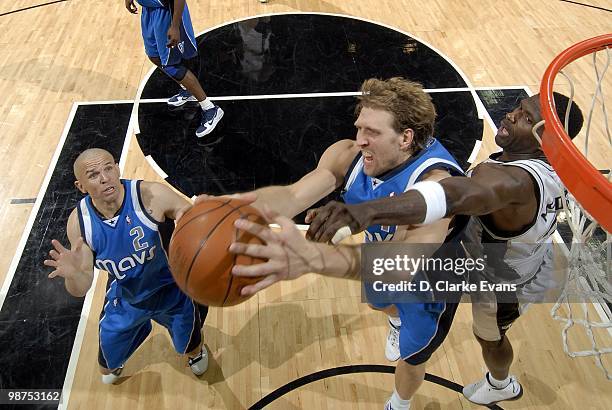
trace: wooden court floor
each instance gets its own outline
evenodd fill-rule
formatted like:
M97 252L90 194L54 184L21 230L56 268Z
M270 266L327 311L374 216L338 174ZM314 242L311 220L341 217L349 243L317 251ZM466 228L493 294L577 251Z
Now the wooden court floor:
M209 371L198 381L175 352L165 332L156 326L152 335L127 363L124 380L117 386L102 385L97 369L97 323L104 292L105 275L99 275L94 292L68 401L70 409L245 409L282 385L311 373L340 366L367 364L390 365L383 356L387 327L385 317L361 304L358 284L309 275L295 281L277 285L235 308L211 309L203 335L211 357ZM144 55L138 18L127 13L121 1L91 2L71 0L12 13L41 3L33 0L19 0L0 4L0 116L0 267L0 284L5 278L32 209L31 199L36 199L74 101L133 100L141 81L152 67ZM196 33L233 20L266 13L295 12L323 12L359 17L395 27L427 42L456 63L474 86L527 86L536 93L543 71L555 55L575 42L612 31L612 13L606 0L588 0L582 5L559 1L468 1L356 0L346 1L272 0L266 5L254 0L198 1L189 2ZM551 409L612 409L612 387L591 359L570 359L563 351L559 324L551 319L549 305L533 306L510 330L516 356L512 369L526 389L522 400L501 404L502 408ZM269 409L381 409L393 387L393 375L378 373L360 373L331 377L297 388L271 403ZM461 306L449 337L432 359L427 372L462 385L481 378L484 367L477 344L471 333L471 311L466 303ZM413 400L413 408L436 409L478 408L453 390L427 381ZM158 179L132 138L123 175L128 178ZM603 139L595 140L592 160L598 167L610 167L611 150ZM493 148L493 130L485 125L481 161ZM576 86L585 88L591 79L586 69L578 69ZM596 337L603 343L611 344L610 335L601 331ZM588 341L578 333L573 342L584 348Z

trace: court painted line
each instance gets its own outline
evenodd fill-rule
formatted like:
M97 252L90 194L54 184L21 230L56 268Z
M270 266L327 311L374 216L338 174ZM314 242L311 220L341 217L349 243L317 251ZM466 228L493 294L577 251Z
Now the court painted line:
M45 193L47 189L67 137L69 130L74 118L78 104L73 104L59 141L50 163L48 169L25 227L19 242L0 291L0 311L2 307L13 279L27 241L31 232L35 220L41 205Z
M80 101L75 103L80 106L87 105L100 105L121 104L131 104L135 102L132 100L102 100L98 101Z
M37 198L13 198L12 200L11 198L10 204L26 204L35 203Z
M168 176L163 170L156 162L151 155L147 155L145 158L146 160L149 164L161 178L165 180Z
M307 98L345 97L353 97L360 96L361 92L337 92L315 93L276 94L252 95L220 96L211 96L207 97L212 101L224 101L247 100L274 99ZM430 93L463 92L467 92L472 91L468 88L442 88L438 89L424 89L425 92ZM166 102L168 98L160 98L156 99L139 99L139 103L159 103Z
M381 365L350 365L348 366L342 366L323 370L303 376L284 385L267 395L250 407L249 410L261 410L282 396L305 385L332 377L349 374L366 373L372 373L395 374L395 366ZM441 386L456 392L462 394L463 386L438 376L425 373L425 381ZM494 404L485 406L490 409L497 410L504 410L499 406Z
M32 9L50 5L58 3L60 3L68 1L69 0L57 0L49 2L35 5L15 10L7 12L0 14L0 17L20 12L25 11Z
M513 86L481 86L475 87L473 88L477 91L481 91L502 90L513 90L522 89L529 93L528 90L529 90L527 86L523 85L515 85Z
M84 302L80 317L66 374L64 381L62 392L62 400L57 410L63 410L68 408L72 385L74 381L74 377L84 337L88 319L90 313L96 286L100 270L94 267L94 276L92 286L87 293ZM131 117L127 128L119 164L120 170L120 175L122 175L125 167L125 162L128 154L132 136L133 135Z

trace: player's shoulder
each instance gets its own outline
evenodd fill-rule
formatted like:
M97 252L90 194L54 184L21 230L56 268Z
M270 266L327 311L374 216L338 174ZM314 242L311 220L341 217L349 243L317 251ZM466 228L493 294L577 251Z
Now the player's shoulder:
M318 166L319 169L326 169L334 173L338 177L342 178L359 152L361 150L354 140L344 139L336 142L327 148L320 160Z
M444 169L434 169L430 171L423 175L422 180L425 181L431 181L438 182L446 178L448 178L452 176L448 170Z
M470 175L471 179L483 185L488 186L500 193L524 200L529 200L533 191L533 185L534 183L532 175L526 170L518 166L510 166L506 164L484 162L475 167Z
M337 141L329 147L333 147L337 149L359 149L359 148L355 140L351 139L342 139Z
M349 162L353 160L355 156L359 153L360 149L355 140L348 139L344 139L336 142L327 148L323 156L332 157L338 161L342 162L349 161Z
M140 181L140 196L142 203L147 211L152 214L165 213L168 209L168 207L175 207L178 201L184 201L181 195L168 185L164 183L149 181Z
M71 212L68 218L67 223L67 233L69 238L81 236L81 229L79 220L78 209L77 205Z
M506 163L505 164L494 162L482 162L474 167L471 171L471 177L493 176L502 177L504 176L510 178L521 180L525 178L529 178L529 173L521 167Z
M151 196L167 194L174 194L174 191L167 185L163 183L159 182L140 180L140 190L141 196Z
M163 184L158 182L141 180L142 181L133 181L133 183L139 183L139 191L142 202L147 207L151 206L155 198L166 193L169 188Z

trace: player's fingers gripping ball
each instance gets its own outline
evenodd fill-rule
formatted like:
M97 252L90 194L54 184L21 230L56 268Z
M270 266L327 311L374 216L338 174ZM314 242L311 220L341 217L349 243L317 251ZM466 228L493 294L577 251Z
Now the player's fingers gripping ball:
M234 265L248 265L265 262L264 260L244 255L231 254L228 249L232 242L262 244L261 239L234 227L234 221L241 217L266 226L266 221L257 210L244 201L228 198L212 198L197 203L179 219L171 240L169 251L169 262L172 273L179 288L198 303L210 306L230 306L240 303L251 296L241 296L241 288L257 282L262 278L256 277L241 277L232 275L231 271Z

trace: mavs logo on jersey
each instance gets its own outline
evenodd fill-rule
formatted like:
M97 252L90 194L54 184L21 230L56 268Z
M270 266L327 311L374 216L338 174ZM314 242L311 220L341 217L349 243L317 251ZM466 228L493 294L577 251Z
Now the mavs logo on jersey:
M453 157L436 138L431 138L424 149L403 164L383 175L375 177L370 177L363 172L363 157L358 157L347 174L346 182L342 196L345 203L350 204L358 203L401 194L407 190L413 184L420 181L423 176L434 169L447 170L452 176L464 175L461 168ZM390 226L372 225L365 232L365 242L384 241L391 241L396 231L397 226Z
M156 244L150 248L148 242L140 243L140 241L144 236L144 234L142 226L136 226L130 232L130 236L134 236L133 245L134 252L137 252L123 258L117 263L111 259L96 259L95 263L97 268L106 271L115 275L117 279L123 279L127 275L123 273L139 265L144 265L146 261L151 261L155 255ZM126 218L126 223L129 223L129 217Z
M145 212L140 193L140 181L121 180L125 190L124 200L118 214L109 220L102 217L96 210L89 196L82 199L77 207L81 232L87 244L95 254L95 267L106 271L116 279L112 281L109 296L121 296L131 303L143 300L163 286L173 282L165 252L160 252L162 245L157 223Z

